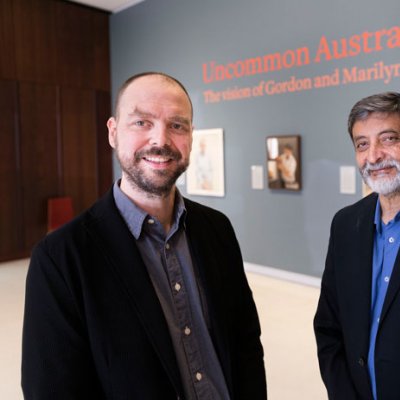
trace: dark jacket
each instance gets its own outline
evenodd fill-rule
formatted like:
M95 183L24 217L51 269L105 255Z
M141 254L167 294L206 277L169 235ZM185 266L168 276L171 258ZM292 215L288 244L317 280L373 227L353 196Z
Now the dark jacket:
M373 400L367 364L369 345L371 304L372 262L375 226L374 219L377 195L373 194L352 205L343 209L336 214L332 222L329 246L324 274L322 280L321 294L314 322L321 374L328 391L331 400L351 400L356 399ZM400 260L397 256L380 318L380 324L376 339L375 356L376 383L378 400L400 400Z
M27 278L23 336L22 385L25 398L45 400L113 399L164 400L183 398L179 372L166 322L161 307L134 239L117 209L111 191L90 209L65 226L44 238L36 247L32 256ZM230 222L219 212L185 199L187 211L186 228L191 251L206 293L211 323L210 332L233 400L266 399L266 389L262 347L259 339L260 329L255 305L245 277L240 250Z

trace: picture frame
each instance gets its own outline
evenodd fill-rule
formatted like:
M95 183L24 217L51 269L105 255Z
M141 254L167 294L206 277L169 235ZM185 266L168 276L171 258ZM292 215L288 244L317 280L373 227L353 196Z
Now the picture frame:
M296 191L300 191L302 187L301 149L301 139L300 135L272 135L266 137L267 174L268 188L273 189Z
M214 129L201 129L193 131L193 139L192 150L190 158L190 163L186 173L186 187L187 193L192 195L211 196L223 197L225 195L224 182L224 151L223 128L216 128Z

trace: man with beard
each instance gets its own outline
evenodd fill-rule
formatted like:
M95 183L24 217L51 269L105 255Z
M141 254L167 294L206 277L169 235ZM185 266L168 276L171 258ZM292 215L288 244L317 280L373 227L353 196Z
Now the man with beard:
M381 400L400 400L400 259L398 255L400 242L400 93L388 92L367 97L355 104L349 116L348 127L355 149L357 163L364 181L375 192L353 205L340 210L333 219L325 269L322 279L321 294L314 322L321 374L328 391L329 399L338 400L368 399Z
M168 75L150 72L134 76L127 80L118 93L115 116L108 120L109 140L121 165L122 176L109 193L76 219L43 239L34 250L28 272L23 337L22 385L25 399L136 399L140 400L205 399L266 399L265 373L257 312L245 275L240 251L231 223L222 213L183 198L175 186L175 181L188 166L192 140L192 103L182 84Z

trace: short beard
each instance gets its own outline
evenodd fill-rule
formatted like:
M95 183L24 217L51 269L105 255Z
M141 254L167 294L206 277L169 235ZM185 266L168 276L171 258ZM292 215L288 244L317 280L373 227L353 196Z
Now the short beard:
M384 196L390 197L395 195L400 194L400 162L393 160L386 160L378 163L372 164L368 162L361 168L360 167L360 172L364 181L371 189L373 191ZM371 171L377 170L382 168L386 168L388 167L392 167L396 168L397 174L392 178L384 178L372 179L370 175Z
M148 150L141 150L135 153L133 161L129 163L121 159L117 151L116 153L122 170L125 174L127 179L130 184L144 192L151 197L167 197L171 192L177 180L182 173L185 172L188 166L188 160L184 161L181 154L172 150L168 145L163 147L153 147ZM155 170L152 172L162 179L157 183L157 179L148 178L138 166L141 160L147 156L163 156L168 157L177 162L177 167L174 171Z

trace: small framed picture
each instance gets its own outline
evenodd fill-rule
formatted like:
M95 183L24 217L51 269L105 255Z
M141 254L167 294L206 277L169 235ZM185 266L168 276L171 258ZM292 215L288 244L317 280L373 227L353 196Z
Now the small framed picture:
M188 194L208 196L213 196L224 197L224 156L223 129L215 129L193 130L193 139L192 150L190 158L190 163L186 173L186 188Z
M271 189L279 189L297 191L301 190L302 181L301 176L301 139L299 135L291 135L283 136L278 135L276 136L267 136L266 142L268 187Z

